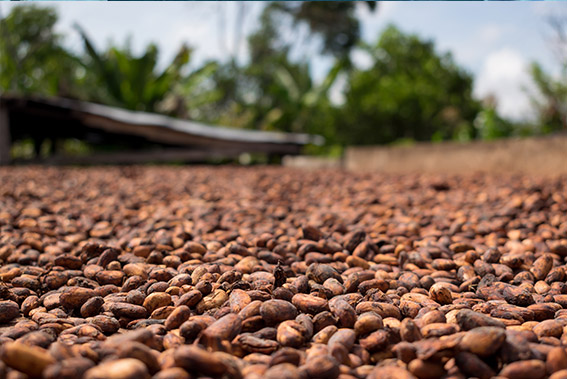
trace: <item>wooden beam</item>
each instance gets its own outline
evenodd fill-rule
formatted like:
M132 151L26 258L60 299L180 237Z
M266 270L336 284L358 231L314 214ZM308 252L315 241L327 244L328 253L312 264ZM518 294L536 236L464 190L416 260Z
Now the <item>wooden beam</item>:
M265 141L256 141L220 139L192 134L170 129L155 125L140 125L128 124L97 116L86 115L82 119L83 124L95 129L101 129L108 133L118 133L126 135L133 135L142 137L154 142L173 145L200 146L203 150L207 149L220 150L237 150L241 152L261 152L279 154L299 154L302 148L302 144Z
M7 108L0 100L0 165L5 165L11 163L11 143L10 126L9 113Z

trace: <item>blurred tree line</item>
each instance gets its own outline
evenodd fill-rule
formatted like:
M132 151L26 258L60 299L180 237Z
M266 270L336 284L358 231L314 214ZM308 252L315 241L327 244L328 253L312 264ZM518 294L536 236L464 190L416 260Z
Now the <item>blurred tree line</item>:
M142 54L134 54L128 42L122 46L112 45L100 51L80 26L74 26L84 42L84 52L71 52L63 46L63 37L54 31L58 16L52 8L30 5L14 7L0 22L0 92L50 96L55 95L102 103L134 110L163 113L171 116L243 128L321 134L327 139L326 147L311 149L315 153L338 153L342 146L352 144L380 144L420 141L491 139L511 136L554 132L567 129L567 22L559 17L552 22L563 70L559 78L552 77L536 63L532 64L531 73L538 90L533 99L538 115L537 127L504 119L496 110L494 99L476 100L472 95L474 77L455 62L450 53L439 53L432 41L402 31L392 25L388 26L374 43L364 43L360 37L360 23L355 14L356 2L272 2L265 6L255 31L247 36L249 56L245 63L239 63L233 58L223 62L209 61L190 71L193 49L182 45L173 60L163 68L158 67L158 47L150 43ZM320 54L334 62L322 80L314 81L309 57L292 58L296 42L283 39L291 21L292 26L307 28L310 39L316 41ZM365 68L356 68L351 58L355 50L368 54L371 63ZM332 91L340 87L342 100L333 101ZM376 2L364 2L371 11L376 11Z

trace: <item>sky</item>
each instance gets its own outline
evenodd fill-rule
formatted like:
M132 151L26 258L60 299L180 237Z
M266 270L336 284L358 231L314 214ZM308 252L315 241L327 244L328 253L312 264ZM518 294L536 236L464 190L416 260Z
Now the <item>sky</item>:
M528 118L533 114L525 89L533 88L526 70L531 61L537 61L554 74L559 73L559 65L552 52L546 38L549 34L545 17L558 12L567 14L567 2L511 2L415 1L380 2L377 12L371 12L362 2L356 9L361 22L362 39L370 43L376 42L381 32L391 22L403 31L415 33L424 38L433 40L439 52L451 51L457 63L476 77L474 93L478 99L490 94L496 96L498 109L503 115L517 120ZM122 46L129 35L134 51L140 51L151 41L160 47L162 65L171 60L183 42L195 48L193 63L198 65L207 59L225 59L232 54L244 61L247 49L245 36L255 29L263 4L258 2L44 2L57 8L60 18L56 29L67 37L65 43L72 49L81 50L82 43L72 25L78 22L91 37L101 50L112 40ZM333 62L329 59L315 57L311 69L315 79L322 79ZM361 51L353 54L354 61L361 67L367 67L369 60ZM335 101L340 101L343 82L335 86L332 96ZM5 15L15 3L0 2L0 11ZM238 11L243 11L244 17L241 28L236 23ZM316 51L311 45L310 51Z

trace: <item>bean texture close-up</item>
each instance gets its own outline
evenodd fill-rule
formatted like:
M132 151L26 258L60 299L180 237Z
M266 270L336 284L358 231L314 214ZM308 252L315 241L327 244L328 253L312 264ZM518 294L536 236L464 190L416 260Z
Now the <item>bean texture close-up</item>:
M201 378L293 379L432 378L567 378L567 178L465 173L460 175L355 173L337 170L306 171L282 167L144 166L69 168L24 166L0 168L0 378L91 379L178 379Z

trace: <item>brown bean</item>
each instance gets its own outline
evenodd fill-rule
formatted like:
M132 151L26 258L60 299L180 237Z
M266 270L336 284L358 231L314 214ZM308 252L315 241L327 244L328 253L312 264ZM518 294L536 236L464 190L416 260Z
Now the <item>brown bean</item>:
M105 362L88 370L85 374L84 379L126 379L149 378L150 376L145 365L137 359L128 358Z
M337 378L340 372L339 364L333 357L326 355L322 356L318 356L307 361L304 367L307 373L310 378L333 379Z
M96 296L88 300L81 306L80 311L82 317L90 317L94 316L98 314L101 308L104 303L104 299L100 296Z
M546 363L547 373L550 374L554 373L558 371L567 369L567 353L563 347L553 347L547 355Z
M147 315L147 309L144 307L132 304L118 302L110 304L109 309L115 316L120 317L124 317L132 319L136 319L145 318Z
M506 377L512 379L537 379L545 377L546 373L546 368L544 362L537 360L528 360L524 361L520 361L511 363L506 366L500 371L499 376Z
M442 305L449 304L453 302L451 291L441 283L436 283L429 289L429 293L432 300Z
M60 295L60 299L61 305L67 308L73 309L74 308L79 308L86 302L91 298L96 296L95 291L88 288L74 287L65 291Z
M49 365L54 363L55 359L44 349L36 346L30 346L16 342L8 343L3 346L1 358L6 365L26 374L33 378L37 378L41 377L43 372Z
M354 328L357 336L363 336L383 328L383 320L381 316L376 313L371 311L372 312L366 312L359 315L355 323Z
M225 291L221 289L217 289L217 290L210 294L202 298L202 299L197 305L197 312L202 313L208 310L219 307L223 304L228 300L228 296Z
M20 315L20 309L17 303L13 301L8 300L6 301L0 301L0 324L4 324L9 322Z
M182 346L174 351L174 358L176 366L180 367L190 372L196 371L206 375L221 376L227 373L230 369L226 361L219 356L194 346Z
M43 379L67 379L82 378L87 370L93 367L95 363L89 359L80 357L71 357L55 363L47 367L43 372Z
M239 315L233 314L227 314L211 324L203 331L200 338L200 342L206 346L210 347L217 346L221 341L226 340L231 341L240 332L242 325L242 321Z
M456 316L456 320L459 326L463 330L470 330L478 327L485 326L489 326L505 328L505 326L502 321L493 318L484 314L465 309L458 311Z
M503 329L496 327L480 327L471 330L466 333L460 342L459 346L462 350L469 351L480 356L489 356L495 353L502 345L506 339L506 335Z
M188 306L182 305L176 307L173 311L167 318L164 325L165 325L166 329L170 330L179 328L191 315L191 312Z
M446 373L441 363L419 360L421 359L413 359L408 365L408 370L419 379L432 379L441 377Z
M378 366L373 369L367 379L412 379L416 378L415 376L406 370L400 367L394 366Z
M350 304L344 300L340 299L334 300L329 303L329 308L333 314L338 318L338 327L346 327L353 328L357 319L356 312L354 308Z
M317 314L323 311L328 310L328 304L327 300L315 296L303 294L296 294L292 299L292 304L298 309L303 312L313 314Z
M143 303L144 309L145 307L150 314L157 309L166 306L170 305L172 303L172 299L170 295L164 292L158 292L150 294L146 297Z
M305 338L307 334L306 328L298 322L293 320L289 320L281 322L277 329L277 340L282 346L295 347L299 347L305 342Z
M283 321L295 319L298 313L296 307L288 301L275 299L273 300L269 300L262 303L259 312L263 319L267 325L274 325L278 324Z

